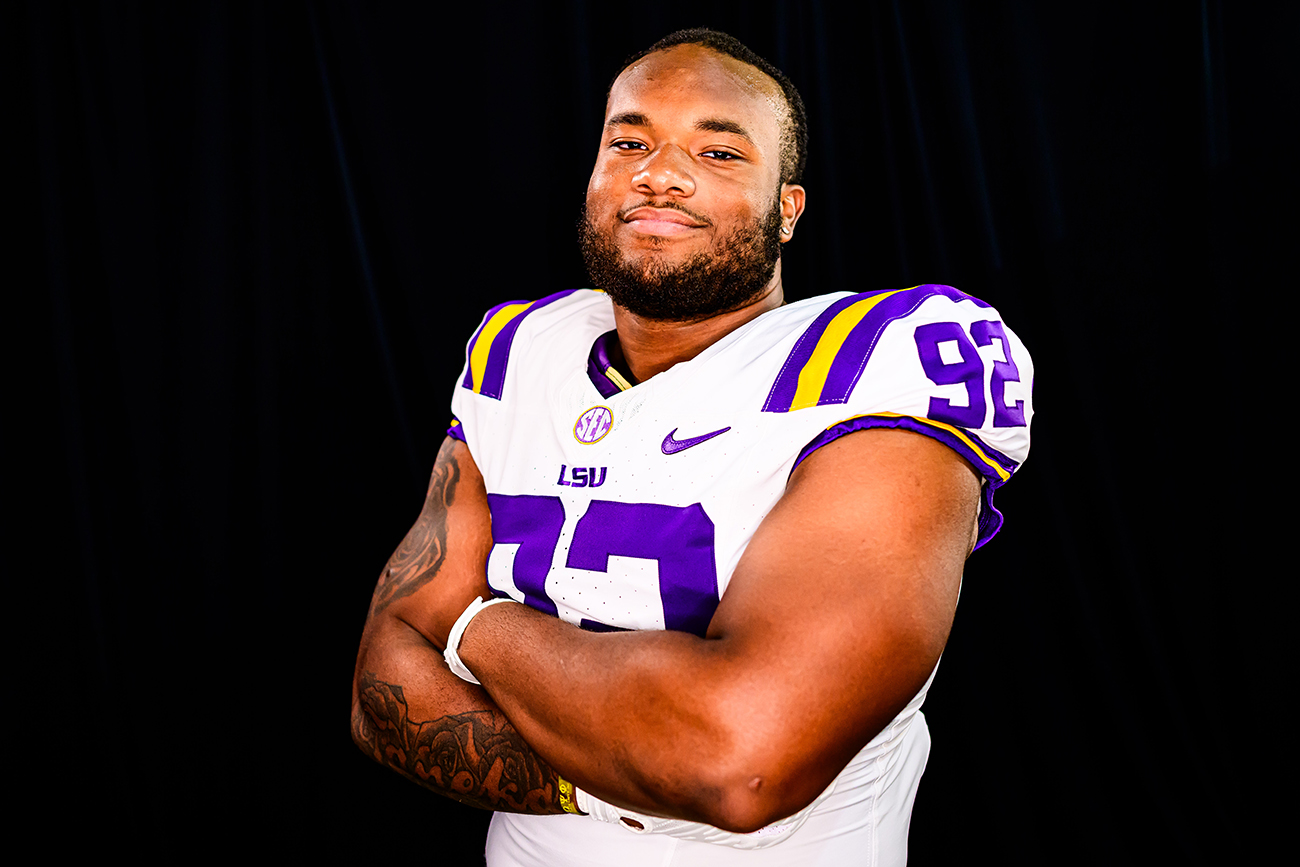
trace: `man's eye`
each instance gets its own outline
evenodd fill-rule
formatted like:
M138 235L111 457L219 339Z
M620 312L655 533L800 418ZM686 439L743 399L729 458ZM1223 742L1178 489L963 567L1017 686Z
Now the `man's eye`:
M638 150L645 149L645 144L639 141L627 140L621 140L610 143L612 148L620 150Z
M712 150L701 153L700 155L721 161L729 161L739 159L738 155L730 152L718 150Z

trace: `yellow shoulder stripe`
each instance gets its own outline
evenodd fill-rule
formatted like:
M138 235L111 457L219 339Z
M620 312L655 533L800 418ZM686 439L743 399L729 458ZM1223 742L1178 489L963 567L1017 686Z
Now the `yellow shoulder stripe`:
M833 361L852 330L877 304L901 290L896 290L867 298L844 309L832 319L823 332L811 356L799 374L797 390L790 407L791 411L817 405Z
M484 324L476 341L470 356L470 368L474 392L480 394L492 344L500 331L514 319L530 307L533 302L523 302L502 307Z

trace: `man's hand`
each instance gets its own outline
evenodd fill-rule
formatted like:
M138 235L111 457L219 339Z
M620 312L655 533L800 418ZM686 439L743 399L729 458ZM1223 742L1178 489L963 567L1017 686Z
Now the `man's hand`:
M681 632L589 633L521 605L501 605L484 611L467 627L458 652L524 737L579 785L606 801L646 813L694 820L741 832L754 830L806 806L920 689L938 661L951 627L964 560L974 545L980 488L977 475L960 456L932 439L900 430L855 432L816 451L793 473L786 492L757 531L735 571L704 639Z

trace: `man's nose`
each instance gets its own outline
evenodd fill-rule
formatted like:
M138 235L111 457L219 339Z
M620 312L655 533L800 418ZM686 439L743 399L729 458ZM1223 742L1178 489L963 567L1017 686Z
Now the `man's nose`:
M633 176L632 183L637 191L647 195L660 196L665 195L688 196L693 195L695 188L690 157L682 148L674 145L664 144L648 154L644 164Z

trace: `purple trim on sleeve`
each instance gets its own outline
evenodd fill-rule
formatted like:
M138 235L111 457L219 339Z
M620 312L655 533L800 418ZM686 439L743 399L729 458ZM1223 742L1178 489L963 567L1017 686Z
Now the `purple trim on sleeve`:
M496 399L501 399L509 356L513 338L524 318L537 310L572 294L576 288L555 293L531 303L529 307L515 317L496 334L490 348L482 382L478 393ZM503 303L492 308L484 317L484 325L503 307L524 302L516 300ZM483 329L481 325L467 349L467 358L471 356ZM468 370L462 382L463 387L473 389L472 371Z
M818 449L849 433L869 429L901 429L924 435L942 442L962 456L986 479L982 489L983 504L979 516L979 535L974 549L980 548L1000 530L1004 521L1002 513L994 506L993 497L996 490L1004 484L1002 478L963 441L948 431L925 423L909 416L862 416L841 422L825 430L803 448L796 459L791 472L807 457ZM1010 473L1018 466L1014 461L990 448L968 431L962 432L977 442L982 450Z
M885 328L895 320L908 316L921 304L931 297L944 296L956 301L969 300L984 308L991 306L948 285L924 284L907 290L899 291L877 304L851 331L837 350L826 376L817 405L840 404L847 402ZM847 307L891 290L881 290L852 296L834 303L819 315L800 338L783 366L763 408L763 412L789 412L798 388L799 377L831 320Z
M963 428L963 433L977 444L980 449L1010 475L1015 473L1019 466L1018 462L990 446L971 430Z
M605 373L612 365L609 356L609 346L611 341L617 339L617 330L612 330L599 336L594 342L588 359L587 372L590 380L604 398L608 398L621 392L620 387L607 377Z
M463 426L458 419L453 418L453 422L446 431L446 435L452 438L467 444L466 438L464 434Z

